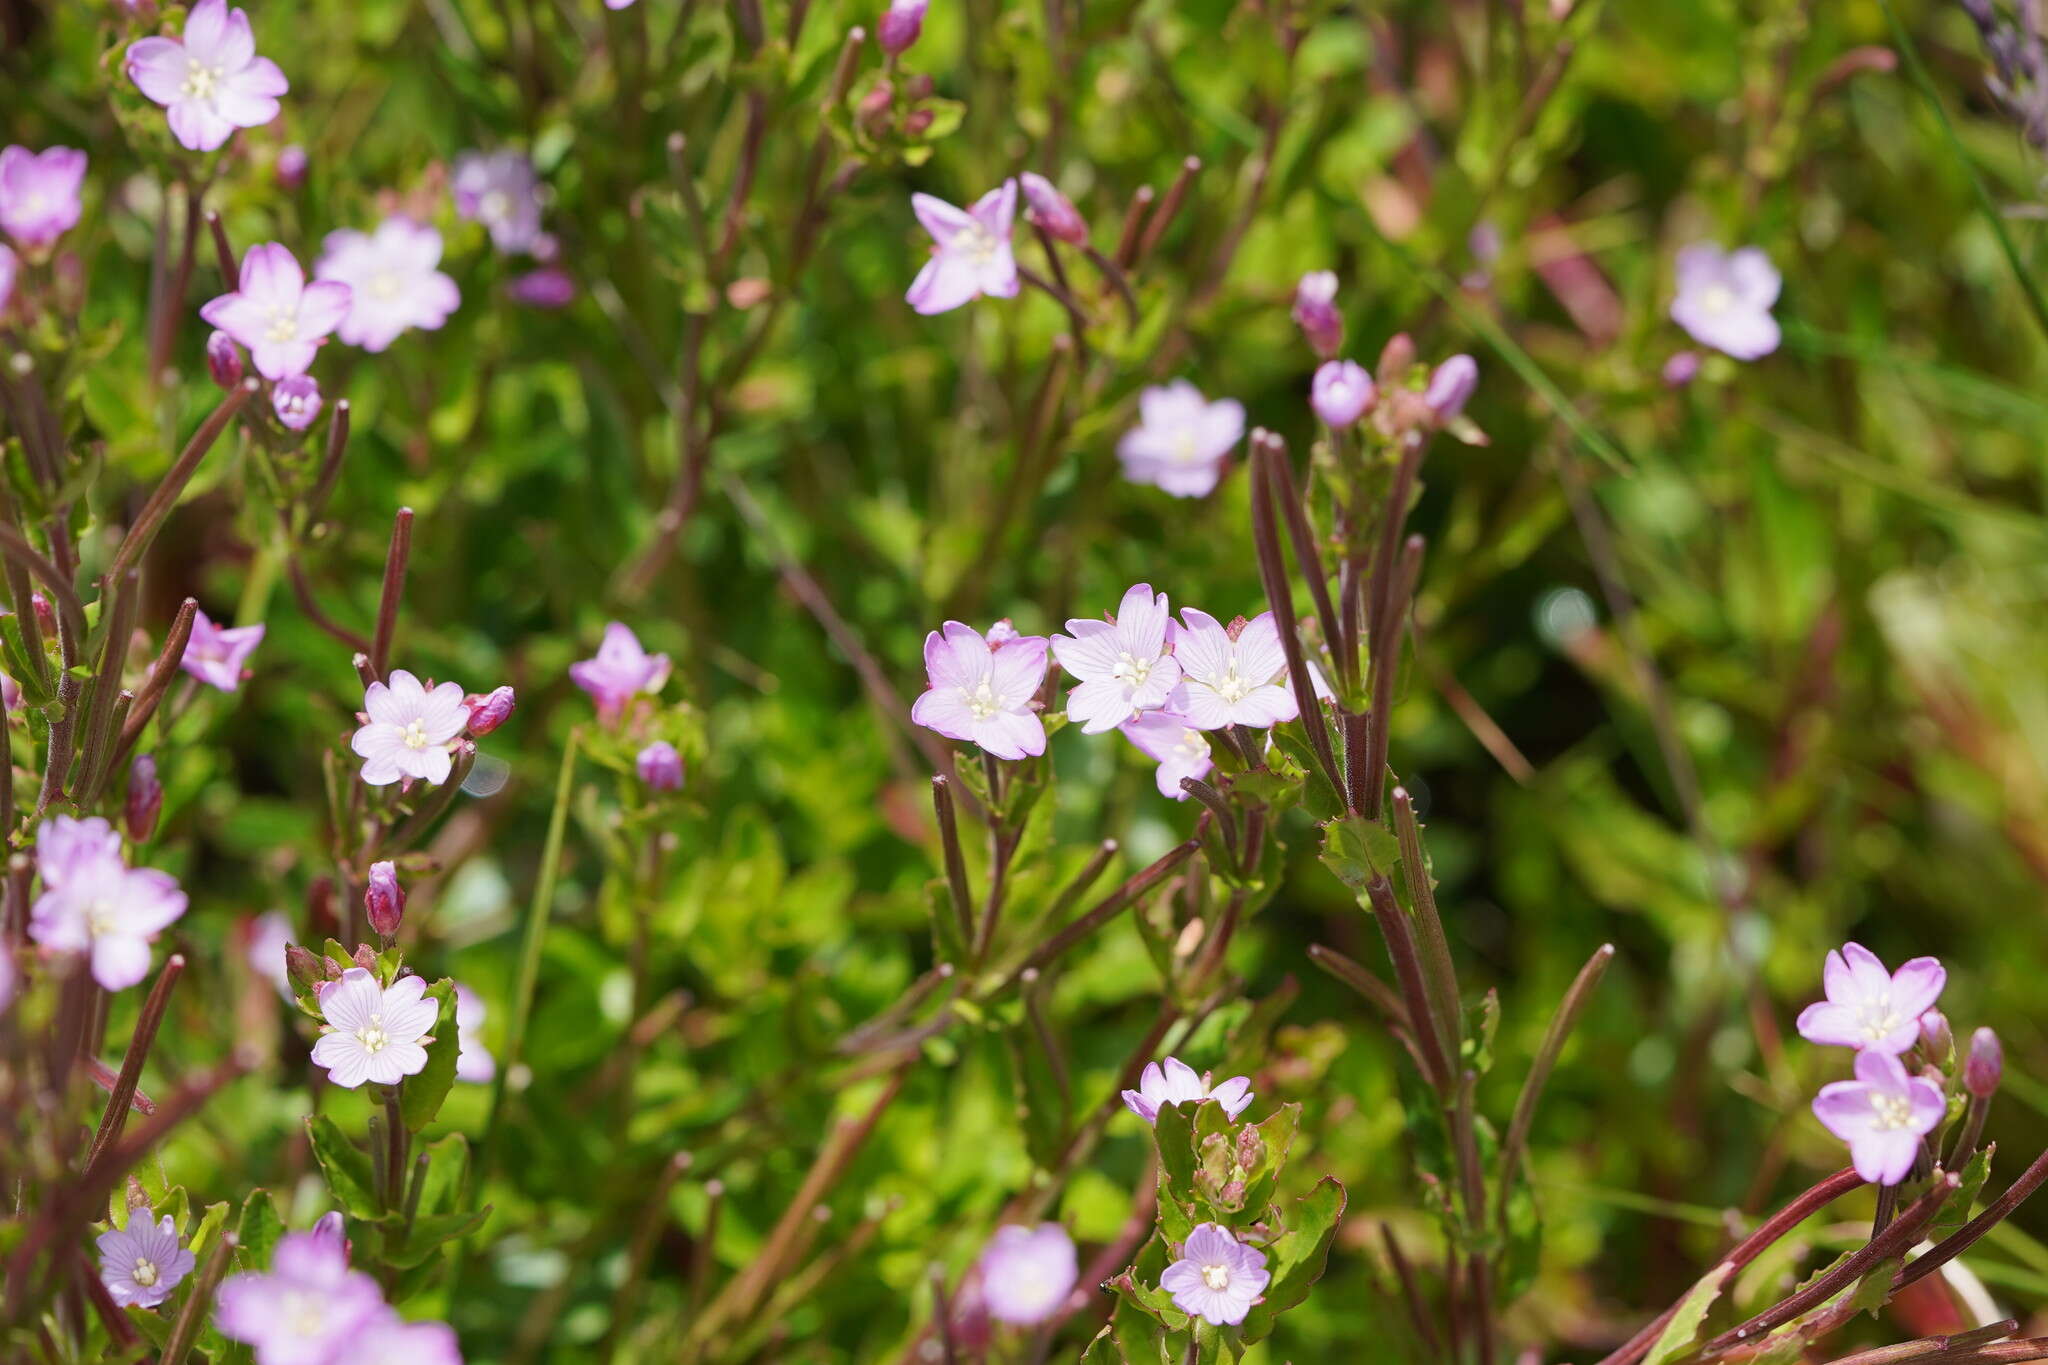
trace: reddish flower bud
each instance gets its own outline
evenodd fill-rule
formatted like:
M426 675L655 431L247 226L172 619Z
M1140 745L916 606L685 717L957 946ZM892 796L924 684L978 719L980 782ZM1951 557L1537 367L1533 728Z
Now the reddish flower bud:
M394 863L387 860L371 864L364 899L364 906L370 926L378 935L389 938L396 933L402 921L406 895L398 879Z
M1405 333L1395 333L1384 345L1378 363L1376 374L1381 389L1392 389L1404 384L1416 358L1416 348L1411 338Z
M1944 1066L1951 1054L1953 1046L1953 1035L1948 1021L1938 1008L1929 1008L1919 1018L1921 1052L1926 1059L1937 1066Z
M503 685L486 694L466 696L463 703L469 712L468 730L471 735L479 738L492 732L508 718L515 706L515 691L508 685Z
M2003 1066L2002 1047L1995 1033L1988 1027L1981 1027L1974 1033L1963 1070L1964 1084L1969 1093L1978 1099L1990 1099L2001 1083Z
M684 771L680 755L672 745L664 741L656 741L643 748L636 758L636 768L641 781L652 791L675 791L683 785Z
M244 373L242 357L234 341L224 331L214 330L208 338L205 349L208 372L213 381L224 390L231 390L240 383Z
M1476 388L1478 373L1476 362L1468 355L1459 354L1440 363L1433 373L1424 394L1424 402L1439 421L1448 421L1460 414Z
M132 763L124 810L124 821L129 839L137 844L146 842L154 832L162 807L164 794L153 757L145 754L136 756Z
M876 29L878 42L885 53L891 56L900 55L919 40L929 0L891 0L889 7L879 18Z
M1028 218L1051 236L1075 245L1085 244L1088 238L1087 224L1073 204L1045 177L1026 171L1019 176L1023 193L1028 205Z
M1297 285L1292 314L1311 346L1323 360L1333 359L1341 348L1344 330L1343 320L1334 303L1338 281L1333 271L1316 271L1304 275Z
M57 634L57 624L53 607L47 597L40 593L32 593L32 605L39 627L46 636Z
M326 959L297 944L287 944L285 951L286 972L295 992L301 994L313 992L324 981L337 978L338 973Z
M1691 383L1698 373L1701 365L1701 359L1697 351L1683 350L1673 354L1662 367L1661 376L1666 386L1672 388L1681 388Z

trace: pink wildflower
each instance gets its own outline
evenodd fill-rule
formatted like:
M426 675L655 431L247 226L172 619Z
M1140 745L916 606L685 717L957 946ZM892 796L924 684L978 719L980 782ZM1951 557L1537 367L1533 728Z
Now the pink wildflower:
M992 650L982 634L957 621L946 621L940 631L929 632L923 649L930 687L912 704L912 720L950 738L974 743L994 757L1015 760L1044 753L1046 737L1042 723L1032 704L1046 672L1048 643L1044 637L1021 637Z
M264 243L251 248L242 261L237 291L215 298L200 308L200 316L250 350L254 366L263 377L274 381L305 372L312 362L320 344L348 314L351 304L350 286L336 281L307 282L294 256L280 243Z
M385 220L371 233L343 229L328 234L315 272L317 279L343 282L352 290L350 309L335 331L340 341L374 353L382 351L409 328L439 329L461 302L455 281L437 269L444 249L440 232L399 215Z
M1853 1166L1865 1180L1884 1185L1897 1185L1909 1174L1922 1147L1922 1138L1940 1124L1947 1110L1940 1085L1928 1078L1908 1075L1897 1056L1870 1049L1856 1055L1855 1080L1824 1085L1811 1106L1822 1124L1835 1136L1849 1144Z
M244 677L248 658L264 638L266 627L263 623L225 629L212 622L202 610L195 614L189 642L180 665L183 671L224 692L236 692Z
M1897 1054L1910 1050L1918 1040L1920 1016L1934 1005L1945 985L1945 970L1934 957L1919 957L1906 962L1896 973L1888 972L1874 953L1854 942L1828 953L1823 973L1826 1001L1808 1006L1797 1019L1798 1032L1810 1042Z
M1051 650L1063 669L1080 683L1067 694L1068 719L1080 722L1084 733L1102 733L1164 704L1178 682L1182 671L1169 649L1168 630L1171 618L1167 595L1141 583L1128 588L1111 620L1070 619L1066 624L1069 634L1051 636Z
M82 212L82 185L88 158L82 151L58 145L37 153L15 144L0 150L0 225L20 246L31 251L48 246L78 222ZM7 287L0 287L0 305L4 305Z
M1265 1253L1240 1241L1230 1230L1220 1224L1202 1223L1191 1231L1184 1245L1182 1257L1162 1271L1159 1288L1171 1294L1176 1308L1216 1326L1240 1324L1270 1282Z
M1000 187L985 194L967 211L923 193L912 194L912 209L934 241L933 254L913 282L905 298L919 314L936 314L957 308L979 296L1009 298L1019 293L1020 284L1011 243L1017 194L1016 180L1006 180Z
M366 760L360 774L365 784L379 786L403 779L439 784L448 779L452 766L451 748L467 723L468 713L462 706L463 690L455 681L443 682L429 692L409 670L393 670L390 683L372 682L365 691L364 708L368 720L353 734L352 749Z
M1191 727L1210 731L1234 724L1261 730L1296 717L1299 709L1287 679L1286 659L1271 612L1265 612L1245 623L1242 618L1228 627L1195 608L1182 609L1183 628L1175 636L1175 656L1181 666L1182 682L1168 708L1186 717Z
M623 623L615 621L608 624L602 641L594 657L571 664L569 671L572 681L595 700L601 720L615 720L629 701L637 695L659 693L671 670L667 654L647 654L631 629Z
M1199 497L1211 492L1219 482L1227 458L1244 434L1244 406L1232 399L1210 402L1187 380L1177 380L1167 386L1145 389L1139 400L1140 424L1122 437L1117 450L1126 477L1134 482L1152 484L1177 497Z
M129 47L125 66L130 77L147 98L166 107L172 134L188 150L211 151L221 146L236 129L264 126L276 118L280 109L278 98L289 91L287 79L272 60L257 56L249 20L242 8L228 9L224 0L198 0L187 16L182 38L148 37Z
M1073 1241L1061 1224L1047 1222L1033 1227L1010 1225L999 1227L978 1260L984 1307L991 1318L1014 1325L1029 1326L1044 1322L1060 1309L1080 1275Z
M1250 1079L1244 1076L1234 1077L1212 1087L1206 1074L1199 1073L1176 1058L1168 1057L1163 1064L1150 1062L1143 1070L1139 1089L1124 1089L1120 1096L1131 1111L1149 1123L1156 1123L1160 1106L1171 1103L1216 1101L1233 1121L1251 1103Z
M425 997L426 982L418 976L401 976L388 987L380 986L375 975L360 967L347 968L339 980L321 983L317 998L327 1026L311 1051L312 1062L327 1069L332 1083L351 1090L367 1082L389 1086L418 1073L427 1065L427 1045L439 1014L439 1001Z

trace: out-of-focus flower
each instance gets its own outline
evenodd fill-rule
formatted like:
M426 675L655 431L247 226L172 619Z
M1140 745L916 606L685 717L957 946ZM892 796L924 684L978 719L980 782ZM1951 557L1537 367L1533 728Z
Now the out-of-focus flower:
M1797 1019L1797 1030L1808 1042L1900 1054L1912 1048L1918 1040L1920 1014L1932 1007L1946 984L1945 968L1933 956L1908 960L1896 973L1889 972L1875 954L1853 941L1827 954L1824 970L1826 1001L1807 1006Z
M463 688L453 681L443 682L429 692L409 670L392 670L390 683L372 682L365 691L364 710L369 719L352 735L352 750L366 760L360 774L364 782L375 787L404 779L439 784L447 781L452 767L451 746L467 724L468 714L462 704Z
M487 694L466 696L463 703L468 712L468 729L471 735L480 738L496 730L513 711L516 701L514 689L508 685L502 685Z
M0 1013L4 1013L10 1006L18 990L18 973L11 950L4 945L0 945Z
M1909 1173L1922 1146L1921 1138L1941 1123L1946 1111L1941 1087L1931 1079L1908 1075L1898 1057L1884 1051L1866 1050L1858 1054L1855 1064L1856 1080L1823 1085L1811 1108L1830 1133L1848 1144L1855 1169L1865 1180L1882 1185L1898 1185Z
M684 772L681 757L669 742L656 740L640 750L636 758L636 770L640 780L652 791L663 792L679 790L683 786Z
M81 188L88 162L85 152L57 145L36 153L16 144L0 149L0 226L22 247L32 251L49 245L78 222L82 212ZM13 273L11 258L4 287L0 287L0 304L4 304Z
M327 1365L426 1365L463 1365L458 1340L452 1328L442 1322L407 1322L389 1310L350 1335Z
M1333 359L1341 348L1344 330L1343 320L1334 303L1339 281L1334 272L1325 270L1306 273L1298 282L1293 304L1292 315L1317 355L1325 360Z
M100 1253L100 1279L115 1305L151 1308L160 1304L195 1266L194 1254L182 1245L173 1216L167 1214L154 1226L137 1210L126 1227L108 1231L95 1239Z
M147 842L154 832L163 805L164 793L153 755L141 754L133 758L123 809L124 823L129 839L136 844Z
M153 869L126 867L120 853L119 837L104 819L73 820L60 816L45 821L37 832L37 862L45 888L32 907L28 935L51 952L89 952L92 977L106 991L125 989L148 975L154 938L187 910L187 898L173 877Z
M349 1247L344 1217L340 1211L331 1211L319 1218L307 1235L319 1240L327 1246L340 1249L345 1258L348 1254Z
M573 682L595 700L601 720L615 720L627 703L637 695L659 693L670 673L670 660L666 654L647 654L631 629L622 622L610 622L594 657L572 663L568 672Z
M317 279L343 282L353 291L349 310L335 331L340 341L374 353L382 351L409 328L439 329L461 302L455 281L437 269L444 249L440 232L402 216L387 218L371 233L343 229L328 234L315 272Z
M266 626L261 623L225 629L212 622L203 611L196 611L190 637L180 668L201 681L225 692L235 692L243 679L248 658L264 637Z
M1166 593L1154 594L1148 583L1129 587L1110 620L1071 619L1066 623L1069 634L1051 636L1051 650L1063 669L1080 683L1067 694L1067 715L1088 734L1103 733L1163 705L1180 679L1181 670L1168 645L1170 610Z
M1019 293L1020 283L1011 243L1018 186L1013 178L985 194L966 211L927 194L912 194L913 211L934 241L933 252L906 294L906 300L919 314L936 314L954 309L980 296L1007 298Z
M989 1316L1001 1322L1026 1326L1042 1323L1054 1314L1072 1290L1079 1275L1076 1252L1072 1239L1060 1224L1047 1222L1034 1227L1007 1225L998 1229L978 1260L984 1306Z
M12 296L19 269L19 260L14 250L4 243L0 243L0 317L4 315Z
M1989 1099L1997 1090L2001 1082L2003 1065L2002 1046L1995 1032L1988 1027L1980 1027L1973 1035L1963 1068L1963 1079L1965 1087L1974 1098Z
M1160 1288L1171 1294L1176 1308L1217 1326L1241 1324L1253 1304L1258 1301L1270 1279L1264 1252L1241 1242L1224 1226L1206 1222L1193 1228L1184 1244L1182 1257L1161 1272Z
M403 976L383 988L373 973L358 966L346 969L339 980L323 983L318 990L319 1005L327 1026L311 1051L312 1062L327 1069L331 1082L344 1088L356 1088L367 1082L390 1086L424 1069L427 1061L426 1046L439 1014L439 1001L423 997L427 983L419 976Z
M1423 396L1424 403L1439 422L1448 422L1460 415L1474 392L1478 381L1478 367L1470 355L1458 354L1440 363L1432 373Z
M23 709L23 697L18 683L10 675L0 672L0 710L19 711Z
M289 192L298 189L303 182L309 165L308 155L303 146L294 142L279 150L274 166L274 172L280 187Z
M496 1072L495 1059L483 1042L481 1030L487 1013L483 1000L463 984L457 983L455 987L458 1038L457 1079L471 1083L487 1083L494 1079Z
M293 1233L278 1241L268 1274L237 1274L221 1283L213 1324L229 1339L254 1345L257 1365L328 1365L350 1340L389 1311L373 1278L350 1268L346 1248L334 1239L310 1233Z
M240 351L233 338L223 331L215 330L209 334L205 348L206 362L210 378L222 389L230 390L240 383L245 371Z
M1696 351L1682 350L1672 354L1661 369L1662 382L1669 388L1684 388L1696 378L1701 366L1701 358Z
M1333 360L1325 361L1316 371L1312 381L1310 405L1318 418L1331 428L1345 428L1353 424L1371 407L1377 396L1377 388L1369 372L1352 360Z
M1698 342L1741 360L1756 360L1774 351L1780 343L1780 327L1769 312L1781 289L1782 278L1762 250L1751 246L1725 253L1716 244L1700 243L1679 250L1676 259L1677 293L1670 310L1671 317Z
M370 864L364 897L364 906L369 925L376 933L387 938L396 933L402 922L407 895L399 880L394 861L382 860Z
M1241 618L1227 627L1197 608L1182 608L1183 628L1176 634L1174 650L1182 671L1182 683L1167 707L1186 717L1187 723L1197 729L1214 730L1235 724L1261 730L1297 717L1298 705L1287 680L1286 660L1272 614L1267 611L1245 623Z
M1087 224L1073 204L1044 176L1026 171L1019 178L1026 202L1028 219L1053 237L1075 245L1084 245L1088 239Z
M258 916L248 924L245 941L244 960L252 971L275 986L281 996L288 1002L295 999L295 992L286 964L287 950L291 945L292 931L290 919L283 911L273 910Z
M1244 434L1244 408L1236 399L1208 401L1192 383L1178 379L1169 385L1145 389L1139 398L1140 424L1122 437L1117 449L1126 479L1153 485L1177 497L1200 497L1212 491L1220 479L1227 458Z
M61 885L104 861L120 862L122 857L120 838L108 821L99 817L75 818L59 815L46 820L38 829L35 846L38 873L46 888Z
M1142 1071L1139 1089L1124 1089L1120 1096L1131 1111L1149 1123L1156 1123L1159 1107L1167 1103L1216 1101L1233 1121L1252 1102L1249 1077L1235 1077L1211 1087L1208 1077L1175 1058L1169 1057L1162 1063L1150 1063Z
M549 266L522 274L511 281L507 287L507 292L514 301L528 306L546 309L559 309L567 306L575 299L576 287L573 277L559 267Z
M237 291L212 299L200 308L201 317L249 349L257 373L273 381L304 373L312 362L322 341L338 326L351 308L351 290L340 281L307 281L293 254L279 243L266 243L251 247L242 260Z
M280 113L278 98L289 91L287 79L272 60L257 56L250 22L242 8L229 10L224 0L199 0L188 14L181 40L156 36L139 40L128 48L125 69L146 98L167 108L168 123L177 141L190 150L211 151L221 146L235 130L269 124Z
M877 24L877 39L883 51L890 56L899 55L918 42L928 7L928 0L890 0L888 7L879 18Z
M1184 717L1162 710L1147 712L1123 723L1119 729L1138 749L1157 762L1155 781L1161 794L1175 800L1187 800L1188 794L1180 785L1184 778L1205 778L1213 766L1209 744L1201 731L1191 727Z
M283 426L292 431L305 431L315 421L323 405L323 399L317 383L309 375L296 374L279 381L273 386L272 401L274 412Z
M963 623L947 620L940 631L929 632L923 649L930 688L913 703L912 720L945 736L975 744L994 757L1015 760L1044 753L1046 738L1043 725L1032 704L1046 672L1048 643L1043 637L1021 637L992 650L983 635Z
M529 157L517 151L506 150L494 153L466 153L457 159L451 185L457 212L465 219L483 224L499 251L512 254L533 252L541 236L541 209L538 180Z

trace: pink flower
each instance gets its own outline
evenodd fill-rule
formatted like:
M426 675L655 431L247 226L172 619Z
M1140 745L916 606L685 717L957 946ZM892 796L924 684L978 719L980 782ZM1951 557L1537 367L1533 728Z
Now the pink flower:
M1047 668L1048 643L1044 637L1021 637L992 649L983 635L958 621L946 621L941 630L929 633L923 649L930 687L912 704L912 720L945 736L976 744L993 757L1015 760L1044 753L1046 738L1042 722L1032 706Z
M250 350L255 369L265 378L275 381L306 372L320 344L348 314L351 304L350 286L336 281L307 282L293 255L279 243L264 243L251 248L242 261L238 291L212 299L199 310L202 318Z
M1945 970L1936 958L1923 956L1906 962L1896 973L1889 973L1877 956L1853 941L1827 954L1824 970L1826 1001L1808 1006L1797 1019L1797 1030L1810 1042L1897 1054L1910 1050L1918 1040L1920 1016L1934 1005L1945 985Z
M1686 386L1696 377L1701 366L1701 358L1697 351L1681 350L1672 354L1662 367L1661 377L1666 386L1674 389Z
M37 860L45 888L31 909L29 937L53 952L89 952L93 979L109 992L135 985L147 975L151 961L151 945L160 932L184 914L188 899L171 876L157 870L127 868L120 854L119 837L104 819L73 820L59 816L47 821L38 829Z
M202 610L194 615L191 634L181 665L183 671L224 692L236 692L243 678L247 659L264 638L266 625L258 623L243 627L221 628L211 621Z
M1191 727L1210 731L1237 724L1260 730L1297 717L1298 704L1287 681L1286 659L1271 612L1264 612L1247 623L1240 618L1229 627L1195 608L1182 609L1183 628L1175 636L1175 656L1181 665L1182 683L1167 708L1185 716Z
M1060 1224L1047 1222L1034 1227L1011 1225L999 1227L978 1260L984 1306L990 1318L1022 1327L1044 1322L1060 1308L1080 1276L1073 1240Z
M1440 363L1432 373L1423 396L1423 402L1439 422L1448 422L1460 414L1476 389L1478 370L1476 363L1469 355L1458 354Z
M173 1216L167 1214L154 1226L137 1210L125 1228L110 1230L95 1239L100 1253L100 1278L115 1305L151 1308L163 1303L171 1291L195 1267L194 1253L182 1246Z
M1333 303L1339 282L1334 272L1325 270L1306 273L1298 283L1293 304L1292 315L1318 356L1325 360L1334 358L1341 346L1344 332L1343 319Z
M439 329L461 302L454 280L437 269L444 249L440 232L399 215L385 220L371 233L340 229L327 235L315 278L347 284L352 291L349 310L335 331L340 341L374 353L382 351L409 328Z
M1160 1288L1171 1294L1177 1309L1217 1326L1241 1324L1253 1304L1257 1302L1271 1279L1264 1252L1240 1242L1228 1228L1212 1223L1202 1223L1190 1232L1180 1258L1161 1273Z
M1020 284L1012 248L1012 233L1017 194L1016 181L1008 180L964 211L930 195L912 194L913 211L935 242L932 257L919 272L905 298L919 314L935 314L955 309L980 296L1007 298L1019 293Z
M425 997L426 982L418 976L402 976L385 988L369 970L351 966L335 981L322 982L317 996L326 1027L310 1053L312 1062L328 1069L330 1081L344 1088L356 1088L367 1082L390 1086L423 1070L427 1061L426 1045L439 1015L439 1001Z
M1710 242L1684 247L1676 256L1677 293L1670 310L1671 317L1698 342L1743 361L1756 360L1774 351L1780 343L1780 327L1769 312L1780 291L1782 278L1762 250L1750 246L1726 253Z
M243 364L240 352L233 339L224 332L216 330L209 334L205 348L206 361L210 378L223 390L232 390L243 378Z
M1319 419L1332 428L1346 428L1355 423L1375 402L1377 391L1373 378L1363 367L1352 361L1332 359L1318 367L1312 380L1311 407Z
M286 146L279 151L274 166L274 170L279 186L288 192L296 190L303 182L309 165L309 156L302 145L294 143Z
M681 757L672 745L665 741L654 741L641 750L636 757L636 770L640 780L650 791L663 792L679 790L683 786L684 772Z
M451 1327L442 1322L406 1322L393 1311L388 1311L349 1335L329 1365L456 1365L463 1365L457 1337Z
M82 212L81 188L88 161L85 152L59 145L37 153L15 144L0 150L0 225L21 247L32 250L48 246L78 222ZM0 306L4 304L14 271L10 260L5 280L0 282Z
M367 721L353 735L351 748L365 760L360 776L367 785L379 786L402 780L421 780L434 785L446 782L452 767L451 747L467 724L468 713L462 705L463 689L455 681L443 682L429 692L409 670L393 670L390 683L372 682L366 690L364 704Z
M495 1060L482 1039L482 1028L486 1015L486 1008L481 998L465 986L457 982L454 987L456 998L456 1018L459 1048L456 1069L457 1078L468 1083L487 1083L494 1079L496 1072Z
M1855 1065L1856 1080L1825 1084L1811 1105L1816 1116L1833 1135L1849 1144L1854 1169L1868 1182L1895 1186L1908 1176L1922 1147L1922 1137L1940 1124L1947 1110L1940 1085L1925 1077L1909 1076L1896 1055L1868 1049L1858 1054Z
M147 37L130 46L125 63L129 76L148 99L167 107L169 125L178 142L192 151L211 151L221 146L235 129L268 125L279 113L278 97L288 92L288 81L273 61L257 56L250 23L243 9L228 10L224 0L198 0L187 17L182 39Z
M283 427L293 431L305 431L315 421L323 405L322 397L317 383L309 375L298 374L286 377L275 384L272 391L272 402L274 411Z
M99 817L77 819L59 814L43 822L38 829L34 848L38 874L46 887L58 886L105 860L121 861L122 856L120 837L108 821Z
M1184 497L1204 496L1214 489L1221 476L1226 459L1244 434L1244 409L1238 401L1227 399L1210 402L1187 380L1176 380L1170 385L1145 389L1139 400L1140 424L1122 437L1117 450L1126 479L1154 485L1171 494Z
M542 236L539 183L530 160L523 153L507 150L489 154L467 152L457 159L450 188L460 217L484 224L498 250L508 254L533 253Z
M1180 784L1184 778L1203 779L1213 767L1209 744L1201 731L1190 726L1185 718L1164 710L1148 711L1123 723L1119 731L1141 751L1158 763L1154 779L1161 794L1175 800L1187 800L1189 795Z
M608 625L595 657L573 663L568 671L573 682L596 701L600 718L608 722L616 718L628 702L637 695L659 693L671 670L667 654L646 654L632 629L616 620Z
M918 41L928 6L928 0L892 0L877 22L877 39L883 51L891 56L899 55Z
M19 260L13 249L4 243L0 243L0 316L4 316L8 304L11 299L19 269Z
M1086 244L1088 237L1087 225L1073 204L1046 178L1033 172L1023 172L1019 178L1028 207L1028 219L1053 237L1075 245Z
M395 934L402 923L406 894L396 872L395 861L381 860L370 864L364 898L364 907L368 923L374 932L386 938Z
M254 1345L257 1365L329 1365L339 1351L389 1312L376 1282L366 1274L351 1269L344 1241L310 1232L289 1234L276 1245L269 1274L238 1274L221 1283L213 1323L226 1338Z
M1216 1101L1233 1121L1252 1102L1249 1077L1238 1076L1211 1087L1207 1075L1198 1073L1176 1058L1168 1057L1163 1064L1152 1063L1144 1067L1138 1090L1125 1089L1121 1092L1122 1100L1131 1111L1149 1123L1156 1123L1159 1109L1163 1104Z
M1066 624L1069 634L1051 637L1051 650L1063 669L1080 683L1067 694L1068 719L1080 722L1084 733L1102 733L1164 704L1180 678L1181 669L1169 649L1167 634L1171 618L1167 595L1141 583L1128 588L1111 620L1070 619Z

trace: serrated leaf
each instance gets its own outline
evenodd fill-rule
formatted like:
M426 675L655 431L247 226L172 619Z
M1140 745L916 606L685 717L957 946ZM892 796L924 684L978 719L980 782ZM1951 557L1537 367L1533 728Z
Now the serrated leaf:
M1971 1207L1987 1182L1994 1148L1987 1146L1978 1149L1966 1164L1957 1189L1942 1205L1925 1233L1925 1240L1938 1243L1968 1222Z
M449 1241L466 1235L482 1225L491 1210L487 1207L473 1211L416 1218L411 1231L397 1247L387 1248L384 1258L386 1263L396 1268L407 1269L423 1264Z
M422 1071L406 1079L401 1092L401 1112L406 1128L413 1133L421 1132L436 1117L454 1082L460 1044L452 980L444 978L426 989L425 997L440 1001L440 1012L434 1028L433 1042L428 1047L426 1065Z
M369 1155L353 1144L330 1117L316 1114L305 1119L309 1140L330 1192L350 1217L372 1222L382 1221L386 1213L376 1198L373 1172Z
M1288 1231L1268 1247L1268 1263L1272 1278L1261 1301L1252 1307L1243 1324L1243 1341L1254 1344L1271 1332L1278 1315L1302 1303L1324 1272L1329 1251L1346 1208L1345 1189L1335 1178L1326 1176L1287 1213Z
M1669 1365L1689 1351L1697 1342L1707 1314L1721 1294L1732 1267L1724 1262L1700 1279L1679 1302L1671 1318L1644 1360L1643 1365Z
M1375 877L1388 874L1398 863L1399 851L1396 836L1382 826L1361 816L1350 816L1325 824L1321 860L1347 887L1360 891Z
M274 1248L284 1234L284 1225L269 1194L259 1189L252 1192L244 1203L237 1227L237 1255L243 1258L243 1265L253 1268L268 1268Z
M1159 1105L1153 1131L1159 1157L1159 1184L1162 1208L1169 1204L1183 1206L1192 1204L1196 1197L1194 1182L1196 1159L1194 1132L1197 1104L1176 1102Z

